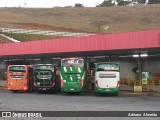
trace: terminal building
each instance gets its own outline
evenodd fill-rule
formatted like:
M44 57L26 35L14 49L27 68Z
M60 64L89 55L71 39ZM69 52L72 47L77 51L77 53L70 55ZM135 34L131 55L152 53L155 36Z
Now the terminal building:
M103 34L87 36L80 37L51 39L47 40L34 41L14 43L10 43L0 44L0 68L1 74L0 79L4 81L3 73L6 72L8 64L26 64L30 65L46 63L49 64L55 64L60 65L60 58L73 57L81 57L85 58L87 65L88 70L90 70L95 62L116 62L120 64L121 72L121 84L127 84L132 85L134 84L139 85L143 85L142 79L145 72L148 76L147 78L148 82L155 80L159 86L160 76L160 30L146 30L144 31L139 31L123 33L109 34Z

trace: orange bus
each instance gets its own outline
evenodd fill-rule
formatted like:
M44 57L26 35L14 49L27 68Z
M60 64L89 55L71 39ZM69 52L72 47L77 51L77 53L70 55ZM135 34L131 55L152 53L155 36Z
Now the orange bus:
M14 93L20 91L29 92L33 90L33 82L34 84L33 75L33 68L32 66L24 65L9 65L8 67L7 74L8 86L8 90L12 91Z

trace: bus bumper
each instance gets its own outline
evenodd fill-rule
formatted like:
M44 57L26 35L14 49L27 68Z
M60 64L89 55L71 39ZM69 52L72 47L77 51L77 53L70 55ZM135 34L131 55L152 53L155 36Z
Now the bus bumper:
M96 93L114 93L112 94L116 93L119 93L120 92L120 88L95 88L94 91Z
M10 91L27 91L28 89L28 87L26 86L17 86L19 87L8 86L7 90L8 89Z
M56 87L48 86L42 86L44 87L40 86L36 86L36 88L34 85L34 89L40 91L47 91L56 90Z

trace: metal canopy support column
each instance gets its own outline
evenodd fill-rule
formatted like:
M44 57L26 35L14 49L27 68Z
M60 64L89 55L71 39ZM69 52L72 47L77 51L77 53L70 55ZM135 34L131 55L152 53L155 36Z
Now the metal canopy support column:
M7 60L7 65L9 66L10 65L9 58Z
M43 65L43 57L41 57L41 62Z
M26 62L24 57L23 60L23 65L27 64L24 62Z
M109 58L109 62L111 62L111 59L112 57L110 53Z
M51 61L50 61L52 65L53 62L51 57Z
M87 70L91 69L90 68L90 58L88 58L86 57Z
M138 77L139 85L141 85L142 84L141 77L142 70L141 65L141 60L139 55L138 60Z

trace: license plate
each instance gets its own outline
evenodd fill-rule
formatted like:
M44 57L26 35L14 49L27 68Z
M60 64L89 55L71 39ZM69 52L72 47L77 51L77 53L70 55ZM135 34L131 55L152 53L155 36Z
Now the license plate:
M46 88L41 89L44 90L46 90Z
M110 89L106 89L106 91L110 91Z
M70 90L74 90L72 87Z

